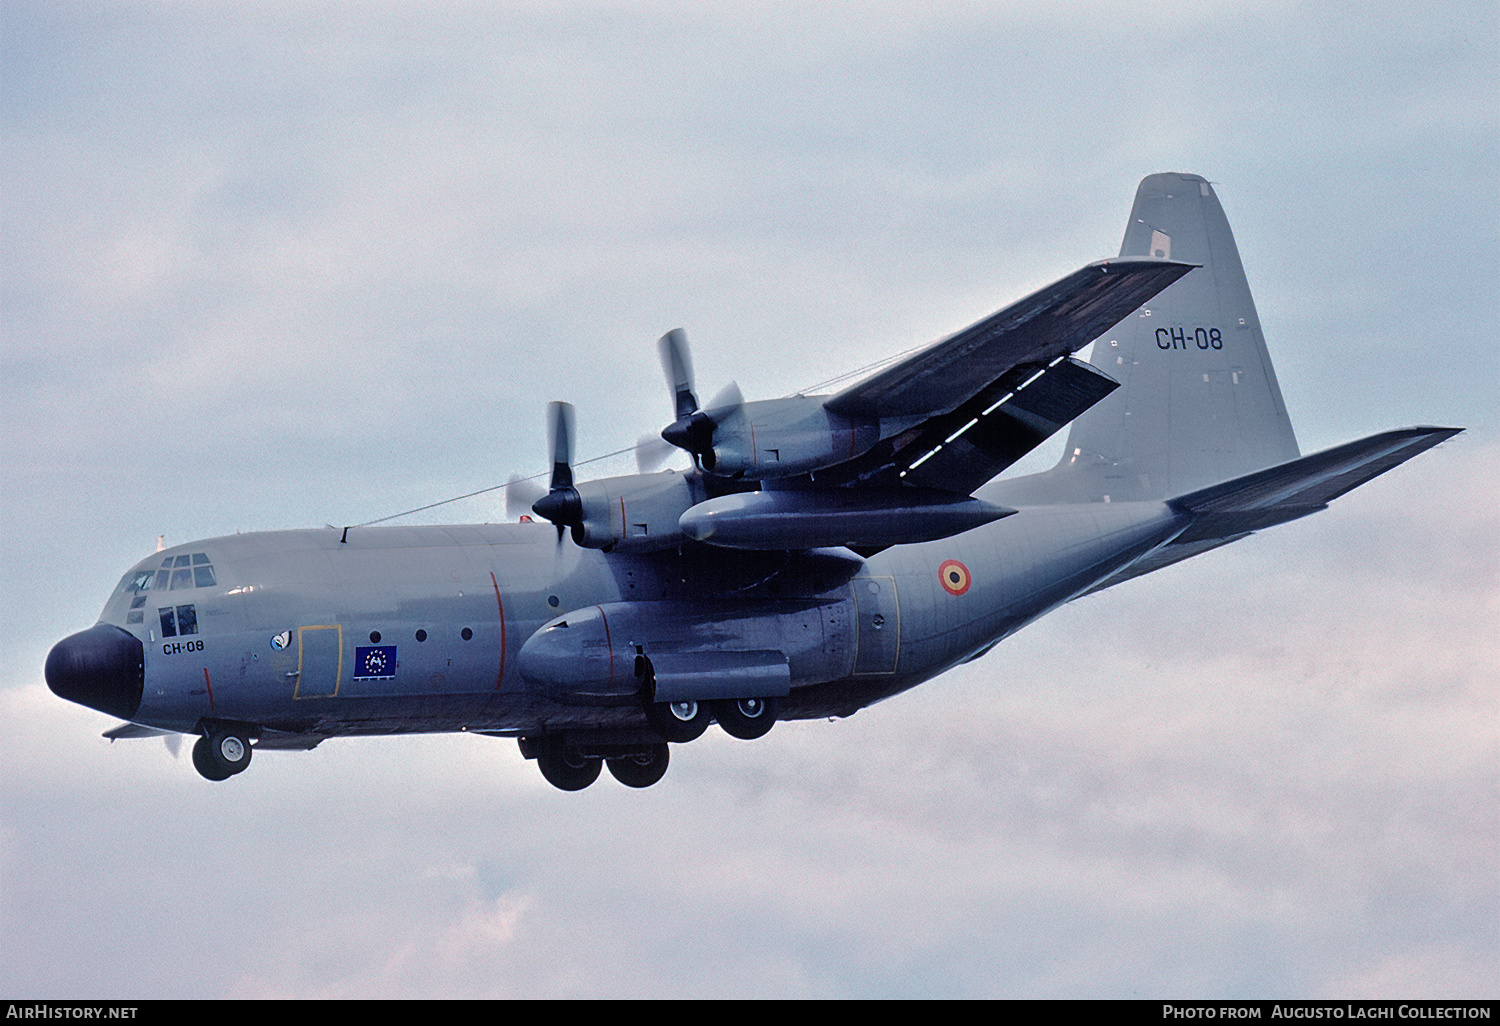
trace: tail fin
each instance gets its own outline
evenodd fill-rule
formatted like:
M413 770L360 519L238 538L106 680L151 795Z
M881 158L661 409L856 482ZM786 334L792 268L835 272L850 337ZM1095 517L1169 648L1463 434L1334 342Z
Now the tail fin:
M1230 227L1209 182L1192 174L1155 174L1141 181L1119 255L1158 256L1201 265L1095 342L1091 363L1123 385L1073 424L1062 462L1046 473L997 484L1008 503L1120 501L1169 498L1297 458L1299 454Z

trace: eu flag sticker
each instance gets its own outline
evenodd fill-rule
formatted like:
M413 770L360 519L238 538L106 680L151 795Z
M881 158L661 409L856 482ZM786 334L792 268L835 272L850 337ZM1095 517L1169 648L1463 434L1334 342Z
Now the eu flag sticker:
M394 678L396 674L396 666L397 646L371 646L369 647L357 647L355 651L355 665L353 679L357 680Z

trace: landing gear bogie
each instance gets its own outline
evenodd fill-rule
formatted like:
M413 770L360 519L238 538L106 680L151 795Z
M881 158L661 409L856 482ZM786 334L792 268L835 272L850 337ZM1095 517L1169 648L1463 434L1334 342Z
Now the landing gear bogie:
M679 702L650 702L645 707L646 717L652 728L667 741L677 743L691 742L702 735L712 721L712 713L707 702L683 701Z
M776 703L774 698L720 699L711 704L714 717L727 734L743 740L753 740L764 736L774 725L776 718Z
M669 747L665 742L651 747L649 751L634 755L607 759L606 763L611 774L619 782L629 787L636 788L648 787L658 782L665 774L669 761Z
M538 767L546 780L557 788L567 791L576 791L585 789L597 779L602 769L602 759L588 758L579 753L577 749L562 743L561 739L544 741L536 756Z

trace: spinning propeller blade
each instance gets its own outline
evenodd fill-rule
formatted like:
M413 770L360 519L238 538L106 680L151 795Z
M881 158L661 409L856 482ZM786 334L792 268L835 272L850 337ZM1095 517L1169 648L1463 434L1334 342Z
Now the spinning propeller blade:
M717 425L738 411L744 401L733 382L714 399L711 412L706 412L700 407L694 386L691 359L685 333L678 327L663 335L658 344L664 369L673 394L675 421L659 433L667 442L692 454L695 464L710 472L717 463L713 448L714 432Z
M639 438L635 447L635 456L638 472L643 474L652 473L661 469L677 450L658 435L646 435Z
M550 448L553 467L549 491L534 502L531 508L535 513L557 525L559 543L566 527L582 528L582 501L573 485L572 463L575 414L572 405L561 402L551 402L548 407Z
M523 478L518 475L512 475L507 482L505 496L505 506L508 517L516 518L531 513L533 504L545 495L546 491L541 484L529 478Z
M678 420L689 417L699 408L694 388L691 358L684 330L675 327L660 338L658 345L664 371L669 385L673 391L675 415Z

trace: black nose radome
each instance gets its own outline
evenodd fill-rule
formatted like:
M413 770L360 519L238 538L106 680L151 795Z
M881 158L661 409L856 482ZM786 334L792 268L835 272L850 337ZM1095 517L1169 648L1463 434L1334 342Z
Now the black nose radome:
M45 676L49 688L60 697L124 719L130 719L139 707L143 690L143 646L137 638L120 628L106 624L98 624L93 627L65 638L52 648L45 665Z

